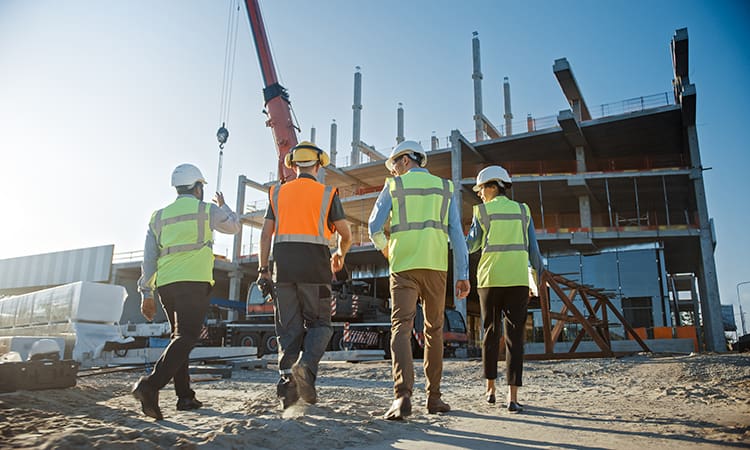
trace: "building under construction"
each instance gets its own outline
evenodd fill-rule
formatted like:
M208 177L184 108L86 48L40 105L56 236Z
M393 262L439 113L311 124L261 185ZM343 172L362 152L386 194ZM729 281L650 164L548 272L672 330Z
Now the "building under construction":
M696 90L688 78L688 29L679 29L671 41L674 73L674 91L627 100L620 103L593 107L585 102L585 86L578 86L571 63L564 58L554 61L552 71L571 107L545 119L528 117L521 125L512 121L509 82L504 81L505 105L504 123L496 126L482 112L482 78L478 35L473 38L475 129L471 137L453 130L446 146L440 148L440 140L434 137L429 146L429 172L453 181L465 231L470 227L472 206L480 201L471 190L477 173L487 165L498 164L508 169L514 180L511 197L530 206L540 246L551 271L600 289L612 298L632 325L649 329L695 323L700 310L706 349L721 349L725 346L714 257L715 237L707 209L696 129ZM357 69L354 80L352 164L325 169L325 183L338 187L356 242L347 260L354 278L370 281L377 295L387 296L387 262L367 239L368 216L388 174L382 162L388 152L379 152L360 139L361 75ZM479 337L479 304L475 293L465 301L452 301L456 308L464 313L475 340ZM246 225L260 227L265 210L246 212L241 218ZM268 186L241 178L238 205L244 205L245 186L267 191ZM237 238L234 257L242 264L253 264L256 259L239 255L241 238ZM403 140L403 109L399 106L397 141ZM336 157L336 128L332 125L331 154ZM541 326L538 316L531 326Z
M551 69L571 107L554 116L513 121L508 80L504 83L505 105L504 124L495 124L483 114L479 36L473 37L474 131L468 135L454 129L447 140L435 138L427 145L430 172L453 181L465 232L469 230L473 206L481 200L471 191L477 173L487 165L500 164L511 172L514 182L509 196L530 206L540 247L550 270L606 295L634 327L650 329L697 324L699 345L708 350L723 350L725 345L714 256L715 236L707 208L696 126L696 88L688 79L688 30L679 29L671 41L674 75L673 92L641 97L614 104L593 107L585 101L585 86L578 86L571 63L564 58L555 61ZM369 282L373 295L388 298L388 264L368 240L367 223L370 212L388 174L383 163L384 153L361 141L361 74L358 69L354 76L353 135L349 165L331 165L323 171L324 183L338 187L355 243L345 261L353 278ZM232 261L217 260L215 297L242 301L247 295L249 284L257 278L257 254L243 255L243 240L240 234L235 239ZM108 282L125 285L129 294L122 322L142 320L138 311L140 298L134 285L140 273L139 261L115 262ZM265 205L248 207L245 200L247 188L267 191L271 185L239 177L237 207L246 229L262 227ZM478 345L481 329L478 297L474 289L466 300L446 299L465 316L471 339ZM539 310L530 310L532 339L542 327ZM331 126L331 157L336 162L336 123ZM403 110L399 105L397 140L403 140ZM472 274L479 256L471 256Z

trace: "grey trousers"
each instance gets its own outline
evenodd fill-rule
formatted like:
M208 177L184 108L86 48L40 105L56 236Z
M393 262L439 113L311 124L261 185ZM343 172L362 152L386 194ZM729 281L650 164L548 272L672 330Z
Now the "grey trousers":
M291 367L296 361L310 370L313 375L317 376L319 362L323 355L333 333L331 322L331 290L329 284L292 283L281 282L276 284L277 294L277 301L274 310L276 332L279 343L279 372L282 377L288 377L291 373Z

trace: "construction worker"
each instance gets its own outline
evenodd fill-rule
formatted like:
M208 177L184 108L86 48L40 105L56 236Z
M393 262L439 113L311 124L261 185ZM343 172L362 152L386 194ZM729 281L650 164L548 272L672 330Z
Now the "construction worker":
M141 377L134 387L132 393L141 403L143 413L158 420L163 418L158 403L159 390L173 378L178 401L177 410L190 410L200 408L203 404L195 398L195 392L191 389L188 370L189 354L199 339L200 333L209 304L209 296L214 282L213 275L214 257L212 247L212 229L229 234L237 234L242 228L237 216L226 204L222 192L216 192L213 204L203 202L205 179L199 169L191 164L181 164L174 169L171 179L171 185L176 188L178 196L174 202L152 214L147 231L141 277L137 284L142 296L141 311L146 320L152 321L156 312L153 290L157 290L172 329L171 341L160 357L149 376Z
M470 254L481 249L482 253L477 270L477 282L484 336L482 344L482 353L484 376L487 381L486 398L488 403L495 404L495 380L497 376L497 364L501 334L501 317L505 324L506 380L509 387L506 406L509 412L518 412L522 409L517 400L518 389L522 384L525 327L529 294L529 260L537 275L541 275L543 263L536 238L530 210L526 204L513 201L506 196L506 191L513 185L508 172L500 166L489 166L479 172L473 189L484 202L474 206L472 225L466 239Z
M383 417L388 420L400 420L412 413L411 399L414 383L414 370L410 340L419 297L423 305L425 346L424 365L427 396L426 407L429 414L450 411L450 406L442 400L440 387L443 361L443 330L448 260L448 240L452 245L457 277L455 284L455 295L462 299L469 293L468 256L456 204L453 200L453 186L451 182L430 174L426 168L427 156L421 145L414 141L403 141L393 151L384 164L394 177L387 179L369 217L369 235L376 248L388 258L390 269L390 289L392 304L391 350L395 400ZM384 227L390 218L390 237L385 236Z
M269 192L270 206L266 213L260 241L259 280L275 278L276 300L274 307L275 327L279 345L279 367L280 379L277 385L277 395L284 410L293 404L300 398L312 405L317 402L315 385L319 363L332 336L331 315L331 281L334 273L343 268L345 256L351 245L351 232L336 188L319 183L316 179L319 169L329 164L329 156L312 142L302 141L285 156L285 166L295 169L297 176L295 180L272 186ZM332 255L328 244L334 232L338 232L338 248ZM273 271L269 265L272 235L274 236L273 251Z

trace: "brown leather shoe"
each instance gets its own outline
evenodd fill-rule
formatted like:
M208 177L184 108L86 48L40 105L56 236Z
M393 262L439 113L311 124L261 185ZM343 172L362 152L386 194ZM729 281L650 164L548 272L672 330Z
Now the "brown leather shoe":
M285 410L293 405L298 401L299 397L297 390L297 387L292 378L281 378L277 384L277 396L280 402L281 407Z
M297 388L298 393L301 398L308 403L313 404L317 403L317 395L315 385L315 377L309 369L303 365L296 362L292 367L292 376Z
M412 411L412 407L411 402L409 396L403 396L394 400L389 410L384 414L384 419L389 420L402 420L407 416L411 415Z
M134 387L132 391L133 396L141 402L142 410L144 414L157 420L162 420L163 418L162 414L158 405L158 399L159 391L148 385L146 377L141 377Z
M438 397L428 397L426 405L429 414L442 413L449 412L451 408L448 404L444 402Z
M182 398L178 399L178 401L176 405L176 409L182 411L198 409L204 406L202 402L198 400L193 396L193 397Z

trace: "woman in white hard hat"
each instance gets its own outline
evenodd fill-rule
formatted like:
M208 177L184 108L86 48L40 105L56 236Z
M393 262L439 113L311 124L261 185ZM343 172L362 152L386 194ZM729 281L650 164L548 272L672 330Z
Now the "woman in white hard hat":
M477 282L482 318L483 331L482 354L484 373L487 383L486 398L488 403L495 403L495 380L497 376L497 363L501 333L501 317L505 320L506 380L509 387L506 406L509 412L518 412L522 409L517 400L518 387L522 385L524 335L529 293L529 260L538 275L544 268L534 231L534 227L529 208L526 204L513 201L506 196L506 190L510 188L512 183L508 172L500 166L490 166L479 172L473 190L477 192L483 203L474 206L472 226L466 240L470 254L481 249L482 253L477 270Z

